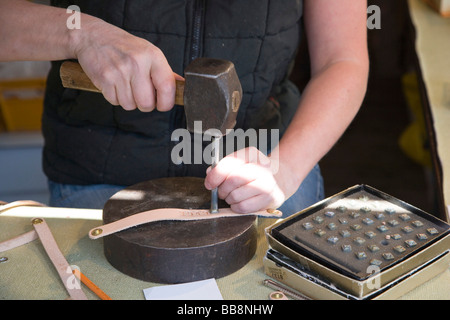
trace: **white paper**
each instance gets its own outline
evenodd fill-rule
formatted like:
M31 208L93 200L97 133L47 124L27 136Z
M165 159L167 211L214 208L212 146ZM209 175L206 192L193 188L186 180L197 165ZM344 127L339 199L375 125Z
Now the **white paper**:
M148 288L143 290L144 294L146 300L223 300L222 296L214 278L205 280L198 281L180 284L168 285L154 287Z

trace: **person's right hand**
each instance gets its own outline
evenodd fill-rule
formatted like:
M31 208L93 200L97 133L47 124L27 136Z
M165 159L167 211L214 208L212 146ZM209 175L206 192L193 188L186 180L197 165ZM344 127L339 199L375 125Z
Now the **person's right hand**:
M81 28L73 38L75 55L83 69L95 86L101 90L107 101L114 105L119 105L126 110L133 110L137 108L142 111L147 112L156 109L160 111L168 111L173 107L175 100L175 79L183 79L173 72L161 50L146 40L132 35L125 31L101 20L95 20L82 24Z

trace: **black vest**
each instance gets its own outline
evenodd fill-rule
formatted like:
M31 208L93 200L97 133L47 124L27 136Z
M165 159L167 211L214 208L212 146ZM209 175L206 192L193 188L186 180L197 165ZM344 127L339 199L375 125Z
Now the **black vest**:
M236 128L278 128L283 132L297 106L299 94L295 87L286 80L299 43L302 8L302 0L142 0L78 0L74 1L52 0L53 5L65 8L72 4L78 5L82 12L98 17L154 44L162 50L174 72L183 75L183 70L194 59L201 56L231 60L234 64L243 88L244 96L239 111ZM142 181L169 176L204 176L207 165L174 164L171 159L171 150L177 142L171 140L172 130L185 127L184 111L181 106L176 106L169 112L142 113L138 110L127 111L109 104L102 95L63 88L59 76L60 62L53 62L48 81L42 125L45 142L43 162L45 172L50 179L57 182L75 184L97 184L101 183L129 185Z

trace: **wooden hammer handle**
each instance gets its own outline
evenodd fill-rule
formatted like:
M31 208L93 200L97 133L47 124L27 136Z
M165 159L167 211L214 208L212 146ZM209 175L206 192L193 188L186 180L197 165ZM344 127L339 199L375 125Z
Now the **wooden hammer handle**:
M70 61L66 61L61 65L60 72L60 76L64 87L67 88L100 93L102 92L91 81L83 70L80 64L76 62ZM175 105L184 105L184 90L185 82L182 80L176 80Z

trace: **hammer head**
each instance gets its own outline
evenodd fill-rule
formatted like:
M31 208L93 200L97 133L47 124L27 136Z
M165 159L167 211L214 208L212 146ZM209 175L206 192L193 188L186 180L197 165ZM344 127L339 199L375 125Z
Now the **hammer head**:
M217 129L222 135L226 135L226 130L234 128L238 111L242 98L242 88L233 63L226 60L207 58L198 58L191 63L185 70L184 105L187 123L187 128L190 132L194 132L194 121L202 121L202 133L209 129Z

